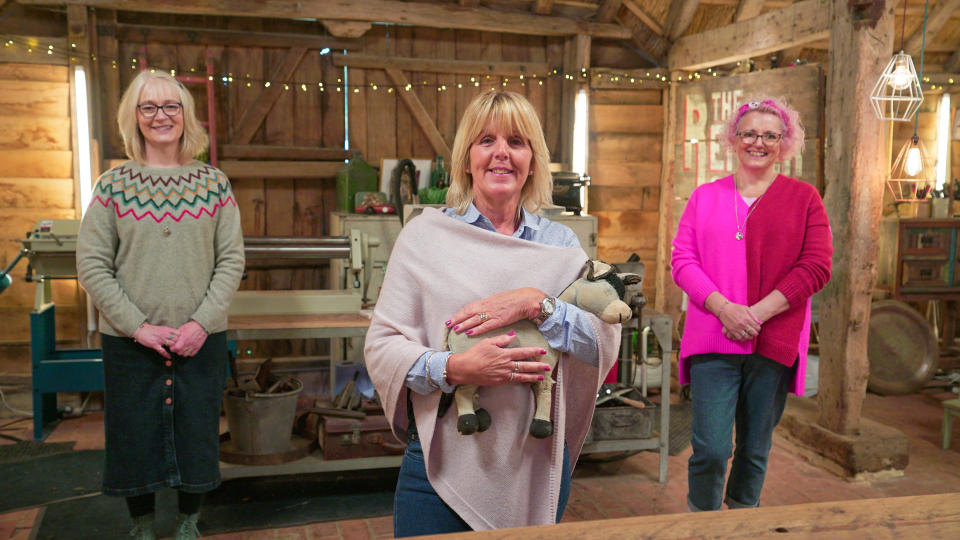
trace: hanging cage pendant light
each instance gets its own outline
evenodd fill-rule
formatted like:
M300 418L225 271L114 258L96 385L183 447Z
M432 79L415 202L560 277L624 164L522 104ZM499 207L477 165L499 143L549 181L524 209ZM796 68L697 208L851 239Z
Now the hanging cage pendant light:
M910 121L920 106L923 100L923 94L912 57L901 50L891 58L872 91L870 99L877 117L882 120L903 121Z
M929 197L935 185L935 167L919 137L915 134L905 142L898 154L890 173L890 177L887 183L895 201L902 202L915 202Z

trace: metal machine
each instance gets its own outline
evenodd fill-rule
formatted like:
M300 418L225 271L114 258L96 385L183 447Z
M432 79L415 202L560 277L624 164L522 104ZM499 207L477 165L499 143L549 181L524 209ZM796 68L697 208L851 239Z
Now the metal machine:
M10 271L23 256L29 259L26 280L37 284L34 307L30 315L31 353L33 400L34 439L40 440L44 437L43 425L57 418L57 393L102 390L104 385L101 353L100 349L56 349L55 307L52 297L52 279L76 279L76 244L80 220L53 220L43 219L21 241L23 249L0 276L1 290L11 283Z
M57 418L57 392L101 391L105 387L100 349L56 349L55 307L52 296L52 279L76 279L76 246L80 220L53 220L43 219L21 241L23 249L0 275L0 293L12 283L11 269L23 258L30 260L25 279L37 284L34 308L31 314L31 353L33 396L34 439L44 439L43 426ZM360 311L368 289L371 263L370 248L379 245L379 240L352 229L347 236L313 238L249 238L245 240L245 255L248 261L269 260L289 260L312 261L320 259L346 259L354 288L341 291L238 291L230 308L230 315L248 315L286 313L354 313Z

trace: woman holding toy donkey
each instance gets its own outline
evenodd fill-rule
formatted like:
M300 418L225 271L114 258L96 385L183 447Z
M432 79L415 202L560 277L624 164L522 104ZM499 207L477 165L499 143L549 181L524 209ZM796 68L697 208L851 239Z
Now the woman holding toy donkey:
M824 286L830 278L832 251L830 226L821 198L813 186L777 173L775 166L800 152L805 136L796 111L783 100L760 99L742 104L731 116L721 137L739 161L735 174L695 188L680 220L672 257L673 279L690 297L680 356L680 384L691 384L693 453L689 460L687 503L691 511L719 510L724 501L729 508L758 507L774 430L783 412L788 391L802 395L811 317L810 297ZM724 491L727 462L733 451L733 461ZM736 426L736 447L734 453L730 439Z
M427 209L404 228L396 241L366 341L365 360L395 434L408 442L395 494L394 535L404 536L553 523L561 518L570 489L570 475L588 429L599 384L616 359L620 328L555 297L578 277L587 258L571 229L533 214L551 201L552 183L547 146L535 111L526 99L514 92L492 90L479 95L468 105L457 132L452 154L451 185L444 210ZM453 392L458 385L478 385L480 406L470 423L441 407L441 394ZM535 404L529 383L549 382L556 380L553 404L545 422L532 422ZM519 347L524 326L545 344ZM470 341L466 351L453 353L446 349L457 337ZM555 368L550 368L548 351L560 356ZM503 328L517 322L517 332Z

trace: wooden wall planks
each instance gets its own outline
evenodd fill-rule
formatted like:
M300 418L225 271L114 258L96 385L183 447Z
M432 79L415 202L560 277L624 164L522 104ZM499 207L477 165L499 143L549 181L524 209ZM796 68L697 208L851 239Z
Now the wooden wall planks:
M70 219L78 216L74 201L75 184L73 179L69 101L68 69L63 65L0 63L0 200L0 268L5 268L22 248L21 241L40 219ZM0 298L0 345L20 345L29 343L29 315L34 301L35 285L24 281L26 262L22 262L12 270L13 283ZM80 339L80 322L77 284L70 280L53 281L54 298L58 303L57 327L62 342L74 342ZM10 352L29 369L28 350L15 346Z
M609 262L622 262L635 252L645 266L644 291L652 305L655 294L656 255L658 244L657 228L659 219L661 154L663 131L663 109L660 90L603 90L595 89L591 91L589 164L588 171L591 177L588 208L590 213L598 217L598 257Z

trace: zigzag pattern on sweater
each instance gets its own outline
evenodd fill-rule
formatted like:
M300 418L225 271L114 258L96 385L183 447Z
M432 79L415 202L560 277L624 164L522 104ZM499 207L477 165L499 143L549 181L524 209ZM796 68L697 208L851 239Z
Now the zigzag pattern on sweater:
M168 217L178 222L186 216L198 219L205 214L212 217L220 207L230 204L236 205L225 176L218 170L212 167L201 167L187 175L168 178L145 176L122 165L105 173L97 184L91 205L98 203L106 207L114 206L118 218L129 216L139 220L149 216L159 223Z

